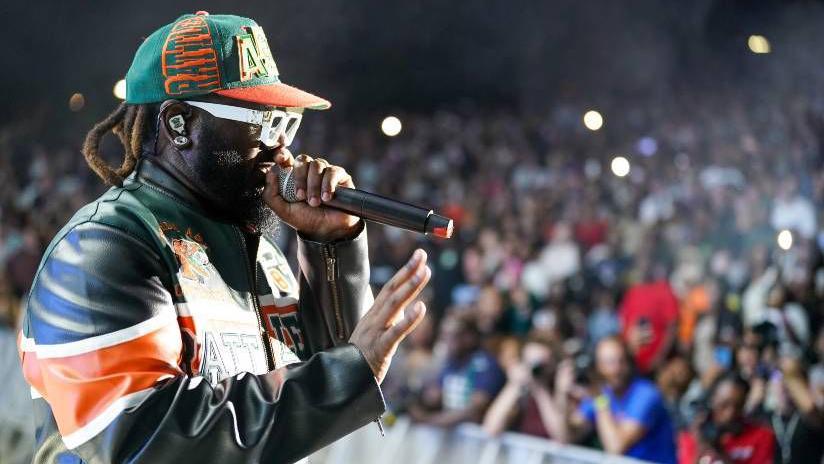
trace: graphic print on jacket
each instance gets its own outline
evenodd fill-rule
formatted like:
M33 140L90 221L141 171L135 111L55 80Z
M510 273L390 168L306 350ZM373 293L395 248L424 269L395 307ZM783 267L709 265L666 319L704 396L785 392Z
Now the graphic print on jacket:
M180 266L176 276L176 305L179 321L184 338L189 337L185 344L191 351L190 370L204 377L213 385L228 377L243 372L262 374L268 370L258 317L252 309L256 305L242 299L238 292L231 290L209 259L209 247L200 233L188 228L184 231L174 223L161 220L160 228L175 254ZM261 322L271 346L276 368L300 361L299 355L303 355L303 339L297 316L297 284L282 253L265 238L261 237L257 255L255 291L257 296ZM260 279L261 273L266 279Z
M163 381L185 374L197 381L200 376L213 386L240 373L263 374L270 370L262 340L269 341L275 369L301 360L303 337L297 314L298 285L284 256L265 236L259 238L255 271L237 250L245 250L246 241L237 227L227 225L200 231L198 220L185 210L157 211L151 218L140 218L141 228L150 227L151 244L136 237L130 226L82 219L99 213L100 208L93 204L77 213L74 222L61 231L45 254L28 302L27 317L19 342L21 362L35 401L48 401L67 449L74 449L98 434L121 412L140 405ZM104 205L134 202L127 188L110 190L101 199ZM236 245L211 248L209 242ZM140 259L124 261L115 257L135 256ZM137 210L144 205L133 204L128 210ZM136 219L125 213L128 222ZM213 263L222 262L220 271Z

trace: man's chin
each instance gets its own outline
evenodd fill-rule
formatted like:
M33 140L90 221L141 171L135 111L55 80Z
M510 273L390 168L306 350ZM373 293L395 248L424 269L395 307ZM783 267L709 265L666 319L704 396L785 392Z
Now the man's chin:
M272 209L268 207L269 206L262 202L252 209L245 222L254 226L260 233L273 234L279 225L279 219Z

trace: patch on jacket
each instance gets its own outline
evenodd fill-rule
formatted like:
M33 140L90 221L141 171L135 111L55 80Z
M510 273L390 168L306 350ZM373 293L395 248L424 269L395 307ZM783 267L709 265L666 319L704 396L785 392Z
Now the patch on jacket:
M180 276L186 279L196 281L201 284L207 282L211 276L208 257L205 251L204 246L194 240L182 239L172 239L172 248L180 264Z

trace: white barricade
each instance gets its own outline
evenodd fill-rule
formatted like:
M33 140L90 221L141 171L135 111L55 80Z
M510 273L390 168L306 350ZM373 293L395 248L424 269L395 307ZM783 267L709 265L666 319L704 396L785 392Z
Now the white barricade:
M382 438L376 424L370 424L310 456L311 464L433 464L438 463L461 464L553 464L557 463L584 464L639 464L643 461L608 454L584 447L563 444L553 441L516 433L505 433L497 437L491 437L475 424L463 424L451 430L414 424L407 417L399 417L391 427L386 427L386 436Z

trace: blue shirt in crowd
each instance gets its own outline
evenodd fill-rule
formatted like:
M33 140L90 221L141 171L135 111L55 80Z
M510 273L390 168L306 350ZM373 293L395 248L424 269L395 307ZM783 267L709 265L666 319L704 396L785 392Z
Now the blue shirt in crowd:
M677 463L676 456L675 432L663 399L657 387L651 382L645 379L637 378L631 382L625 393L619 398L607 387L602 392L609 398L611 412L618 421L627 420L632 420L642 425L646 431L645 435L626 451L624 455L658 463L673 464ZM594 425L596 414L593 399L587 399L580 405L580 413Z
M492 355L484 350L478 350L471 355L465 363L447 362L439 377L439 382L442 389L443 401L442 407L446 410L458 410L467 408L471 403L471 396L477 392L485 392L491 400L500 390L505 382L505 375Z

